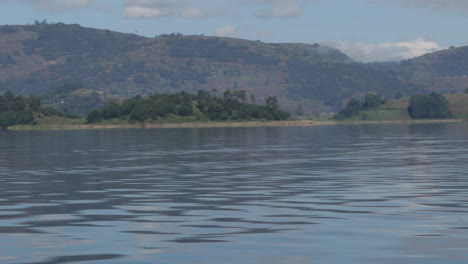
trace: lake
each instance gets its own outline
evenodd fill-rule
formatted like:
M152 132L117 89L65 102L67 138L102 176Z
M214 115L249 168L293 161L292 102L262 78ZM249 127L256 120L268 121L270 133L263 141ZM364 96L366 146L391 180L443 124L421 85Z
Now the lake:
M0 132L0 263L35 263L39 264L74 263L175 263L179 264L198 263L286 264L319 263L331 264L352 263L422 263L427 264L468 263L468 123L459 124L343 125L316 127L302 127L110 130Z

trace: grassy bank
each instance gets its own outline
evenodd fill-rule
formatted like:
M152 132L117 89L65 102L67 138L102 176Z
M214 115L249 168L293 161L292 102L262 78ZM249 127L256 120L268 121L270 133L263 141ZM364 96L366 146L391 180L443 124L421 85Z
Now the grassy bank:
M403 99L392 100L378 107L373 109L369 109L361 111L353 117L346 119L347 122L376 121L412 121L412 120L408 113L409 98L401 98ZM468 120L468 94L448 94L444 95L447 100L449 104L449 108L452 114L454 119ZM429 120L429 122L433 122L433 120Z
M9 130L64 130L87 129L146 128L199 128L222 127L270 127L293 126L317 126L343 124L381 124L404 123L433 123L460 122L468 120L468 94L447 94L446 97L454 117L453 119L433 120L412 120L409 116L407 110L409 103L409 98L404 98L391 101L374 109L370 109L363 111L349 119L337 121L319 120L300 120L278 121L245 121L235 122L225 121L221 122L199 121L194 117L176 117L172 116L154 121L142 123L131 123L125 119L114 119L104 120L95 124L87 124L85 119L72 119L61 117L54 117L38 118L35 125L22 125L9 127Z
M95 129L131 129L154 128L212 128L235 127L300 127L317 126L340 125L382 124L410 124L433 123L450 123L463 122L463 120L457 119L445 119L443 120L381 120L377 121L367 120L355 120L333 121L317 121L303 120L281 121L258 121L236 122L197 122L175 123L164 123L128 124L130 123L120 124L68 124L65 122L61 124L56 124L27 126L25 125L10 127L9 130L17 131L40 130L72 130Z
M235 122L196 122L174 123L140 123L132 124L128 123L116 124L64 124L37 125L31 126L22 125L10 127L9 130L62 130L85 129L99 129L134 128L132 129L141 128L204 128L227 127L270 127L295 126L331 125L337 123L333 121L317 121L301 120L299 121L257 121Z

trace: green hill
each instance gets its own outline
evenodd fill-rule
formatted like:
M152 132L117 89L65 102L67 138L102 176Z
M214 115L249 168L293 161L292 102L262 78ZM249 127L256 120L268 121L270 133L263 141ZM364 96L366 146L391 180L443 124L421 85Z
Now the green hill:
M428 54L409 60L402 61L400 65L394 68L401 77L427 90L434 91L438 91L446 93L462 93L468 86L468 46L456 48L452 47L448 49Z
M332 111L342 108L342 102L351 97L373 92L392 97L397 90L409 95L423 89L401 79L394 71L386 71L355 62L338 50L317 44L274 44L239 39L198 36L183 36L179 34L163 35L153 38L83 27L76 25L36 23L35 25L19 26L0 26L0 93L9 90L16 94L43 96L44 100L76 113L83 113L93 108L85 105L103 105L110 100L148 94L186 91L192 93L202 89L211 91L216 89L220 95L226 90L246 90L250 102L261 104L266 96L276 96L282 108L294 112L300 104L306 113Z

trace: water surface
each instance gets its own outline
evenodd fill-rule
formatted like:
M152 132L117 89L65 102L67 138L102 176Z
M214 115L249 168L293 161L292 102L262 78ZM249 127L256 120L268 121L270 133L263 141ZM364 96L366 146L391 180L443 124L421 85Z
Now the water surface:
M126 263L241 263L245 264L282 263L430 263L468 263L468 124L420 124L416 125L374 125L314 127L110 130L5 132L0 132L0 263Z

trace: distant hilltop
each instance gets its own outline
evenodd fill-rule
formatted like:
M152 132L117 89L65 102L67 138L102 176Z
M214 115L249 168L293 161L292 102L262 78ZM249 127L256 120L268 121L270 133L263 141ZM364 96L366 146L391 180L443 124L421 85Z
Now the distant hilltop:
M397 93L408 95L434 90L445 92L463 91L468 85L468 47L454 48L398 63L380 64L367 64L355 62L339 50L318 44L276 44L230 38L211 37L196 35L166 34L151 38L60 23L37 22L33 25L0 26L0 94L8 91L23 95L36 94L56 103L65 103L73 97L78 97L93 91L101 97L121 99L139 95L147 95L157 93L175 93L183 91L194 93L201 89L209 91L246 90L248 98L264 98L271 95L277 97L282 108L293 112L299 107L306 113L335 111L343 106L348 99L369 93L374 93L391 98Z

